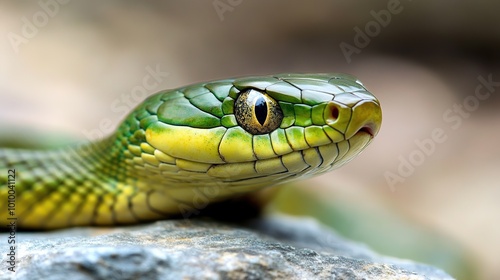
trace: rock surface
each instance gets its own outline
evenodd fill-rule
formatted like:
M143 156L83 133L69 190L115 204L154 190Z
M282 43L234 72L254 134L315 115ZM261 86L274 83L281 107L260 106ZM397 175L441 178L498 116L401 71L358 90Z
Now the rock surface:
M109 229L99 228L72 229L45 233L16 233L17 248L15 273L8 270L8 258L4 252L8 252L8 242L1 242L0 279L70 279L74 280L99 279L452 279L449 275L434 267L403 260L380 256L363 246L344 239L310 219L275 216L252 221L245 225L232 225L214 221L200 220L182 221L178 220L162 221L153 224ZM1 234L1 240L7 240L7 234Z

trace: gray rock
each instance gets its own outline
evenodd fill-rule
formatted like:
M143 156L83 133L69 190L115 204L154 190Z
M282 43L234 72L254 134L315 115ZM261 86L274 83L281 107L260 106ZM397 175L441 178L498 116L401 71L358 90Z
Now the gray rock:
M207 220L176 220L162 221L147 225L106 229L100 228L73 229L44 233L16 233L16 273L9 271L6 253L9 249L7 242L1 242L0 279L73 279L77 280L98 279L453 279L439 269L425 265L378 255L364 246L344 239L310 219L273 216L252 221L245 225L233 225ZM1 234L1 240L7 240L7 235Z

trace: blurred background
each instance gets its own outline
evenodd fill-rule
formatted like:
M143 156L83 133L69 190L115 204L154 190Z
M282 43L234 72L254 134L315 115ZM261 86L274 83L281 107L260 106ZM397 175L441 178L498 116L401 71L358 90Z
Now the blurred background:
M284 72L345 72L355 75L380 99L385 119L379 135L363 154L339 170L283 189L268 210L313 216L348 238L365 243L382 254L411 259L441 267L458 279L500 279L500 83L498 10L500 3L489 1L402 1L390 0L354 1L248 1L243 0L187 1L92 1L44 0L38 1L0 1L0 125L4 137L18 133L14 128L28 126L31 130L83 139L110 132L129 109L153 92L197 82L237 76L270 74ZM441 131L444 141L428 144L426 154L416 143L430 142L435 129ZM157 83L144 91L144 78L151 76Z

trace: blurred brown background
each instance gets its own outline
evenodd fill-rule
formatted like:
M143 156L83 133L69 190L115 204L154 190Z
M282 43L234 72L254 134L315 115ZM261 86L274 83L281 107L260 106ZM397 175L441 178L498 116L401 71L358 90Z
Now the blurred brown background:
M268 74L283 72L346 72L357 76L381 101L384 114L382 130L371 146L359 157L342 169L286 189L275 207L289 213L312 215L350 238L366 243L381 253L430 263L443 268L458 278L500 279L500 85L492 85L490 96L484 100L474 99L480 76L500 83L498 14L500 3L489 1L307 1L145 1L69 1L43 0L30 2L0 1L0 124L4 127L29 127L52 133L63 133L79 138L109 121L116 125L124 115L116 106L140 102L130 94L143 84L143 78L156 70L158 84L147 93L196 82L237 76ZM435 143L435 149L396 185L390 184L385 177L388 171L399 176L398 166L419 150L415 142L430 138L434 129L441 129L446 136L444 143ZM468 102L461 116L453 110L464 101ZM354 52L347 57L340 47L342 43Z

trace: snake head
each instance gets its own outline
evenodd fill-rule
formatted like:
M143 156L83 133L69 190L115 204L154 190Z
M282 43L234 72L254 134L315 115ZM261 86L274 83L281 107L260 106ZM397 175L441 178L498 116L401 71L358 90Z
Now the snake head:
M159 93L147 99L138 111L143 117L134 117L140 123L136 126L144 132L144 138L135 139L148 148L147 154L154 157L149 164L155 165L168 179L179 184L220 184L252 189L256 186L266 186L298 178L322 173L338 167L351 160L369 144L379 131L382 117L379 101L354 77L346 74L283 74L279 75L232 79L199 84Z

